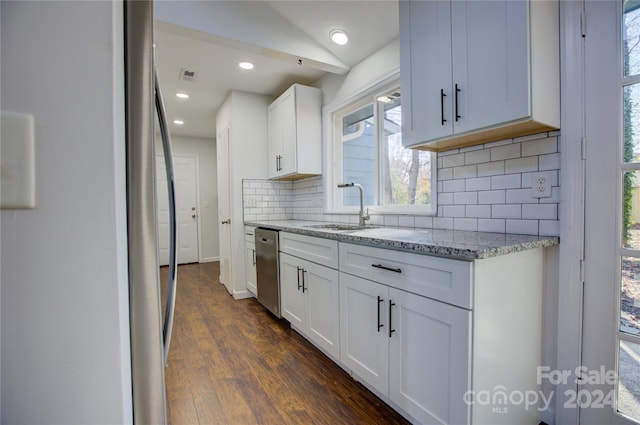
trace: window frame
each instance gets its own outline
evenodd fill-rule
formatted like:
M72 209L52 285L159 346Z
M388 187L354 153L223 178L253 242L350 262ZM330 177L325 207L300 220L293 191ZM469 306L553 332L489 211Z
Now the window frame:
M337 184L341 182L342 170L342 151L337 144L341 144L342 128L336 122L336 115L343 113L346 108L354 111L372 101L375 95L389 91L396 87L400 87L400 74L398 67L373 81L351 95L323 107L324 135L324 151L323 155L324 173L325 213L334 214L353 214L360 210L358 206L342 206L342 189L337 189ZM422 205L380 205L379 193L375 193L376 205L365 205L369 210L369 214L380 215L404 215L437 216L437 156L435 152L431 152L431 174L430 178L431 188L431 203ZM382 176L382 165L379 155L379 149L376 149L376 177L378 189L380 187ZM374 102L375 113L379 116L382 108L380 102ZM379 134L382 123L378 120L375 124L377 134ZM376 141L379 145L380 140L376 135Z

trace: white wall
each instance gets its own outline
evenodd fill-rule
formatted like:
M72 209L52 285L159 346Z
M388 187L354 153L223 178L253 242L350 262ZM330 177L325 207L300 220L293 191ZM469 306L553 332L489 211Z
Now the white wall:
M36 208L29 210L2 210L1 215L1 422L51 424L132 423L128 310L124 123L123 18L122 4L118 2L20 2L1 1L1 102L3 110L30 113L35 116L36 154Z
M202 252L201 262L218 261L219 255L218 199L216 145L215 138L199 138L175 135L171 137L174 155L185 155L199 158L199 184L200 190L198 195L200 204L200 229ZM156 151L161 154L162 148L159 134L156 138Z
M327 74L312 85L323 90L323 105L327 105L333 102L346 98L362 89L366 85L380 77L400 67L400 60L399 37L388 44L359 63L353 66L349 73L345 75Z

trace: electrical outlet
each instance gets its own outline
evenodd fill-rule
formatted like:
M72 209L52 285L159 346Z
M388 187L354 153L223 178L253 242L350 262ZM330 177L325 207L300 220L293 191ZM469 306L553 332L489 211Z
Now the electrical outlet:
M549 175L546 173L537 173L532 175L531 179L532 187L532 198L542 198L551 197L551 183Z

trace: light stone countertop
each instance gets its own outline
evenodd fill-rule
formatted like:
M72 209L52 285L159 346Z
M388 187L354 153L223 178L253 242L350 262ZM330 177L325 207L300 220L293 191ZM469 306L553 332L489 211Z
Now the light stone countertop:
M552 236L539 236L483 232L430 229L416 229L376 226L368 226L364 229L336 230L313 226L324 226L338 223L333 223L291 220L275 220L271 221L245 221L245 225L260 227L357 244L461 260L470 261L504 255L537 248L554 246L559 244L559 238Z

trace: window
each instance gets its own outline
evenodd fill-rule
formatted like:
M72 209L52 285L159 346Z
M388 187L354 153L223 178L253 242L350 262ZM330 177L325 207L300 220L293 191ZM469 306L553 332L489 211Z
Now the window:
M401 116L402 98L398 79L395 75L327 111L326 120L332 124L327 139L329 158L333 167L326 179L329 210L335 212L353 211L359 204L359 190L338 189L336 184L352 182L361 184L364 189L364 203L374 214L435 214L434 204L435 189L432 193L431 181L435 181L432 160L435 154L423 151L402 148Z

